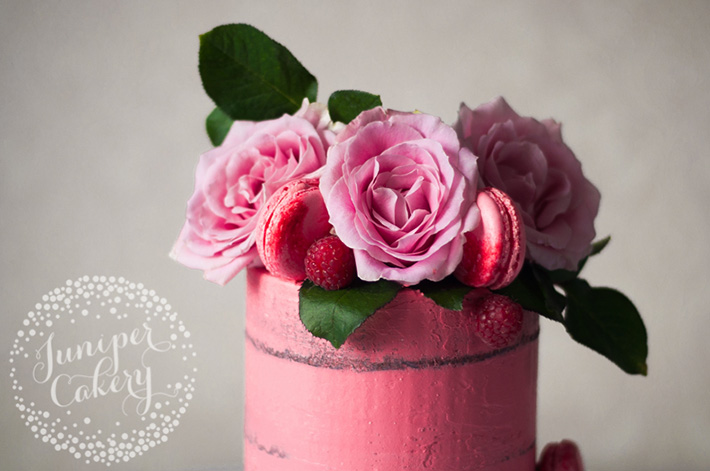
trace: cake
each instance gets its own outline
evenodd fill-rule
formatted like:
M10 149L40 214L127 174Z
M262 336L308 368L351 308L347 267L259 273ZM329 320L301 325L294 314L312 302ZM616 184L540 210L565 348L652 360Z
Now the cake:
M609 237L594 241L600 193L585 177L578 158L564 142L558 122L519 116L501 96L472 110L462 103L456 124L450 126L428 113L387 110L378 95L352 90L335 91L324 105L317 102L317 81L287 49L250 25L223 25L200 37L199 70L205 90L217 106L207 119L207 131L215 147L200 157L185 224L170 255L184 265L202 270L206 279L224 285L243 270L247 270L244 446L245 470L417 470L559 471L583 469L578 447L568 439L545 446L536 465L535 426L539 316L562 323L573 339L607 357L628 374L646 374L647 341L644 323L630 299L614 289L593 287L579 275L588 260L606 247Z
M298 283L273 276L262 268L249 268L247 274L247 302L245 364L245 469L295 471L319 469L366 470L462 470L467 469L531 471L535 468L535 430L538 340L538 314L525 312L523 334L515 344L502 348L491 348L475 336L470 316L462 312L443 309L414 289L401 290L393 301L365 321L340 349L310 334L298 318Z

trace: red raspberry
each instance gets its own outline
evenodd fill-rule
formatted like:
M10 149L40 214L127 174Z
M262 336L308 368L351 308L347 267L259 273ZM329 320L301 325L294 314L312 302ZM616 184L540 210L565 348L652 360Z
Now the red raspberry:
M501 348L514 344L520 337L522 332L523 318L523 310L520 304L515 302L508 297L496 294L489 294L473 301L472 312L475 317L474 331L488 345L495 348Z
M327 290L338 290L352 283L357 275L353 250L348 247L335 235L330 235L316 241L307 249L305 264L306 275L315 284Z
M545 446L541 454L541 456L536 468L537 471L583 471L584 468L580 452L576 444L569 440L563 440L558 443L550 443Z

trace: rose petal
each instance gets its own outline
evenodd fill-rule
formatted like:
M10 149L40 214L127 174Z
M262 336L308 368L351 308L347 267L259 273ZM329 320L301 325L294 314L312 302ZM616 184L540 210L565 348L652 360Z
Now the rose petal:
M171 253L177 260L191 267L204 270L206 278L223 285L247 265L257 263L253 232L261 208L270 195L288 181L313 174L320 170L325 162L326 149L335 139L326 110L322 105L312 106L306 100L296 116L285 115L277 119L255 123L242 121L234 122L222 145L202 155L197 166L194 193L188 202L186 223Z
M463 227L472 228L477 222L477 209L473 203L477 175L475 157L468 151L462 152L455 132L435 117L422 114L394 112L377 109L364 112L344 129L329 152L328 159L320 184L333 226L343 242L355 250L359 276L365 280L388 279L410 284L426 279L439 280L451 273L462 258Z
M593 223L598 210L599 194L595 187L584 177L578 160L562 140L560 125L552 120L538 121L532 118L519 116L501 97L472 110L462 104L455 128L463 145L475 153L479 160L480 177L483 183L506 192L520 206L527 235L527 257L549 269L576 269L579 261L588 254L595 234Z

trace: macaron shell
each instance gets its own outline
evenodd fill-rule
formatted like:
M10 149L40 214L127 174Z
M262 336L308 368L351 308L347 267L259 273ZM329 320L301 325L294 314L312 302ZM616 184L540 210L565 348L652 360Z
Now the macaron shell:
M488 192L482 191L477 198L477 204L480 210L481 222L474 230L466 234L466 242L464 246L465 256L463 261L457 270L456 275L463 283L476 287L486 287L496 282L500 267L509 257L508 251L509 244L505 243L505 238L510 230L506 227L509 222L496 198L492 197Z
M256 242L258 251L265 268L274 275L288 280L301 280L305 278L305 259L306 251L314 241L329 234L331 229L328 219L328 214L316 180L298 180L285 185L272 195L260 217L257 227Z
M496 199L507 221L506 225L507 227L506 243L508 246L508 257L505 263L501 263L497 277L497 281L489 286L492 289L498 289L509 285L519 273L524 263L526 240L525 230L521 214L518 207L510 197L505 193L495 188L490 188L491 196Z
M511 283L520 271L524 260L525 248L524 226L519 212L515 204L506 193L494 188L485 188L476 197L482 220L477 228L465 235L464 258L454 274L462 283L475 287L487 287L491 289L499 289Z

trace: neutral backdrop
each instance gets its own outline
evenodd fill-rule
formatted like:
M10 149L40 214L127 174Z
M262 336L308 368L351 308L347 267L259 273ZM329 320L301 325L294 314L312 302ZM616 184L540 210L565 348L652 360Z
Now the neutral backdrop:
M560 326L542 322L539 386L538 450L546 442L570 437L579 443L589 470L706 470L710 468L710 387L708 335L710 331L710 250L708 245L710 188L710 1L479 2L475 1L199 1L1 1L0 6L0 317L0 355L4 365L21 322L40 295L82 274L111 274L145 282L168 299L192 331L200 371L193 405L167 442L117 469L148 470L236 470L240 468L244 290L243 274L222 289L167 257L182 225L199 155L210 148L202 123L213 106L202 90L197 69L198 35L226 22L249 22L286 45L318 79L321 100L337 89L356 88L380 94L387 107L405 110L420 109L453 123L460 101L474 106L502 94L520 114L562 121L564 136L603 195L596 226L599 236L612 235L611 245L584 270L592 284L618 287L634 300L645 320L649 336L649 376L629 377L605 359L570 340ZM7 369L0 371L0 469L9 470L101 469L104 465L88 465L35 439L15 408Z

